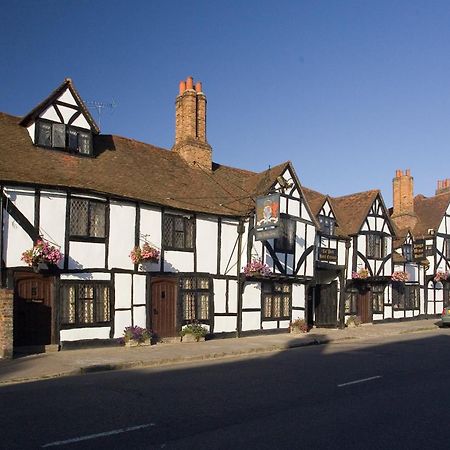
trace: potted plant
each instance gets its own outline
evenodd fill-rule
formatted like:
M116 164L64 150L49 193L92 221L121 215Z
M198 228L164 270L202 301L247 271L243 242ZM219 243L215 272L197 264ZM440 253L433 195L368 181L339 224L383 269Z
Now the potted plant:
M353 271L352 274L352 279L365 279L369 277L369 270L364 267L365 268L361 268L357 271Z
M46 241L42 239L38 239L32 248L23 252L21 259L27 264L31 267L33 267L33 270L37 272L40 270L49 268L49 266L56 266L63 257L61 252L59 248L50 244L50 243Z
M133 264L156 263L159 261L160 251L149 243L145 242L142 247L136 246L133 248L129 255Z
M409 277L408 273L403 271L394 271L391 276L391 279L392 281L401 282L405 283L404 282L408 281Z
M243 269L244 274L248 277L259 276L267 276L271 274L272 273L269 267L266 263L263 263L261 259L252 259L252 261L248 263L247 264Z
M152 334L148 329L137 326L129 326L124 329L123 341L125 346L129 347L151 345Z
M305 320L300 318L298 318L290 322L290 333L297 334L306 333L309 331L309 327Z
M181 340L183 342L195 342L204 341L205 337L208 333L208 329L197 321L188 324L184 326L180 332Z
M350 328L360 326L362 323L360 316L352 315L348 317L346 321L346 326Z
M434 277L434 281L437 282L441 282L441 283L449 280L450 276L450 273L447 271L443 272L445 271L438 270L440 271L437 271Z

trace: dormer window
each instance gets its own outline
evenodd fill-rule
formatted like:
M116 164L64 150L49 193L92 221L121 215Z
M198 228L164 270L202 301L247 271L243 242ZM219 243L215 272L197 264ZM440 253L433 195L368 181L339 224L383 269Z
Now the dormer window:
M402 247L402 252L404 259L405 257L406 262L412 262L412 245L410 244L404 244Z
M335 220L331 217L324 216L320 215L319 217L319 221L321 228L321 232L324 234L332 236L335 232Z
M36 123L36 131L35 144L42 147L66 150L88 156L92 156L93 152L92 143L92 135L90 131L77 128L72 126L59 123L54 123L49 121L39 120Z

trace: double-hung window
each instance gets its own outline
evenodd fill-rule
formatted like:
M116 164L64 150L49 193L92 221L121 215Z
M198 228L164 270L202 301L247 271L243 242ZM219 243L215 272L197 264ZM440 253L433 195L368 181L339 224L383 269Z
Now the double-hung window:
M280 221L281 237L274 240L274 248L275 252L286 253L294 253L295 246L296 226L296 221L285 216L281 216Z
M106 234L106 204L107 203L95 200L82 198L71 198L70 203L70 237L75 239L79 238L92 239L104 239Z
M82 326L108 324L111 320L110 287L108 283L70 283L62 282L61 289L61 307L60 314L62 326Z
M366 255L368 258L381 259L385 257L387 253L387 240L382 235L378 234L368 234L367 237Z
M194 321L205 322L209 322L211 316L212 286L211 279L206 276L199 276L195 277L180 277L180 291L182 307L183 321L185 323L189 323Z
M291 284L285 283L263 282L262 289L262 320L270 320L289 319L291 314Z
M163 247L167 250L183 250L192 251L194 248L194 240L195 218L193 217L171 214L165 213L163 216Z

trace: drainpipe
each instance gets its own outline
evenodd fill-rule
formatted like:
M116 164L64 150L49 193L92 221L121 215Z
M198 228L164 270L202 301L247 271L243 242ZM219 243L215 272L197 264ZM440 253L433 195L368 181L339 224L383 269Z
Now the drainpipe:
M339 307L339 328L345 328L345 298L346 282L348 275L348 270L349 252L351 245L350 240L346 240L345 245L345 265L343 270L341 270L340 279L340 297L339 302L340 300Z
M237 331L236 336L239 337L241 336L242 326L242 293L243 281L240 276L241 264L242 239L242 237L245 231L244 220L241 218L239 221L237 232L238 230L238 244L237 267L237 275L238 279L237 284Z

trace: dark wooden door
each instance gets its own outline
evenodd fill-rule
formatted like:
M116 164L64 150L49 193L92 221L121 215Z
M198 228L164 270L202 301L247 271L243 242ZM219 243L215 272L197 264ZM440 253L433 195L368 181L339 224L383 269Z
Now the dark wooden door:
M315 308L315 325L321 327L335 327L337 324L337 282L335 281L330 284L319 285L316 289Z
M367 323L372 321L372 312L370 290L359 291L358 300L358 315L361 319L362 323Z
M14 303L14 347L25 346L47 345L52 343L52 316L53 294L53 277L46 277L36 274L17 274L15 280Z
M177 285L176 280L168 279L163 279L159 280L155 280L151 286L151 312L152 331L157 334L158 337L170 337L177 336L178 332L177 325L177 300L176 302Z

